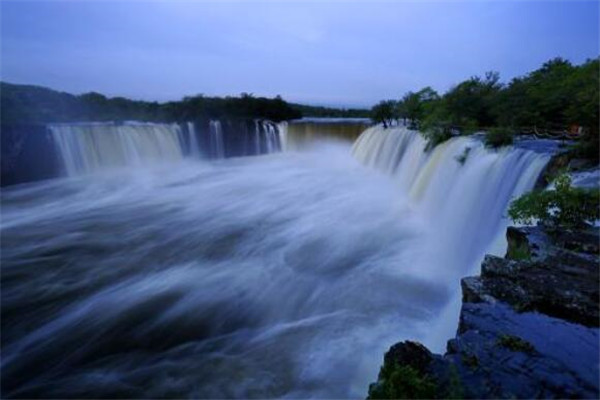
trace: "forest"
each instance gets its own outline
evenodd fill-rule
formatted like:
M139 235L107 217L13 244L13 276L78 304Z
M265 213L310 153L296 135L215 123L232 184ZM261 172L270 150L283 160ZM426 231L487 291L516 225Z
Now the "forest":
M211 97L200 95L185 97L181 100L162 103L128 99L123 97L114 97L110 98L95 92L75 95L42 87L29 85L19 85L2 82L0 88L3 124L18 123L39 123L89 121L120 121L129 120L171 122L195 120L228 118L232 119L257 118L278 121L301 118L303 113L278 96L274 98L258 97L244 92L238 97Z
M561 57L546 62L537 70L513 79L507 84L501 82L499 72L488 72L481 76L475 76L455 85L444 94L440 94L430 87L426 87L416 92L408 92L398 100L383 100L371 109L372 119L387 126L394 120L403 119L410 126L421 130L433 146L456 134L468 134L482 130L492 132L492 137L500 143L509 143L512 134L539 132L551 134L565 132L583 135L587 145L584 150L589 157L598 157L599 95L599 58L590 59L580 65L574 65Z

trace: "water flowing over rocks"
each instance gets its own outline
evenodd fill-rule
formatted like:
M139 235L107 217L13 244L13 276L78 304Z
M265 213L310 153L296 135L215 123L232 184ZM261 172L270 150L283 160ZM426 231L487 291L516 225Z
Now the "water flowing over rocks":
M550 155L519 148L487 149L475 138L456 137L426 153L422 135L402 127L366 129L350 151L350 142L328 139L342 135L332 125L323 130L295 123L277 125L281 149L277 148L275 125L258 130L262 136L245 134L258 131L254 122L235 133L225 121L206 122L210 135L193 135L203 124L59 126L55 133L45 132L46 140L65 139L65 160L72 160L73 170L63 178L5 188L1 191L2 211L2 387L3 397L114 398L358 398L376 376L382 352L399 338L417 338L438 351L455 329L460 304L458 279L474 273L485 253L505 254L506 208L511 199L532 189ZM422 346L414 347L407 359L422 361L402 370L412 377L411 397L433 397L438 383L423 375L429 356ZM260 157L228 157L243 148L273 152ZM460 393L456 372L447 376L450 393ZM387 372L393 380L405 376L391 367ZM530 349L509 337L507 345ZM210 150L217 160L203 158L203 149ZM316 132L327 141L308 140ZM309 146L308 151L293 151L295 147Z
M182 123L163 123L130 121L122 122L78 122L47 124L1 124L2 144L1 150L3 186L64 176L80 176L117 168L135 168L180 162L185 159L208 160L269 154L281 151L285 123L279 124L266 120L201 120Z
M463 295L463 303L456 337L448 342L444 356L433 354L420 344L408 341L396 344L386 353L378 381L369 387L369 398L596 398L600 395L598 342L599 338L598 230L550 232L541 227L508 228L507 235L509 245L506 258L487 256L483 262L480 276L464 278L461 283ZM418 391L424 384L434 388L429 392Z
M2 164L2 186L66 176L78 176L121 167L135 168L152 166L161 163L175 163L185 160L220 160L228 158L269 154L285 151L303 150L320 140L353 141L371 124L369 119L317 119L294 120L277 123L265 119L209 120L199 120L175 123L166 123L131 121L119 122L77 122L46 124L2 124L0 128L2 142L0 160Z

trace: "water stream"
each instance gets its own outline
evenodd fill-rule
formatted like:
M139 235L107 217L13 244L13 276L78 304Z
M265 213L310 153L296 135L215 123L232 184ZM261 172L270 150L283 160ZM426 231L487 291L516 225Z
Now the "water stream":
M147 397L262 398L273 397L364 398L370 381L375 380L384 350L401 339L416 339L440 350L456 326L456 302L459 278L474 271L486 251L501 252L505 210L510 198L531 188L549 157L519 148L490 152L474 139L456 138L427 154L420 135L402 128L369 128L355 143L318 141L305 151L273 152L257 157L203 160L189 158L174 145L181 136L170 131L150 132L144 137L124 131L110 139L92 129L75 138L66 127L53 131L64 157L68 177L2 189L2 390L6 397ZM267 143L284 143L276 130L266 130ZM219 151L219 130L215 125L213 138ZM455 159L471 147L463 164Z

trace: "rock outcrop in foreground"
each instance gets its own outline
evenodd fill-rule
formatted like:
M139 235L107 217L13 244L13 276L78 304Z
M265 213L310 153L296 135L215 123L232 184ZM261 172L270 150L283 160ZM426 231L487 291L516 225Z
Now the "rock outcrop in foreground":
M433 354L420 344L408 341L396 344L387 352L377 382L370 385L368 398L600 398L599 379L599 231L568 231L548 233L539 227L511 228L507 232L509 247L505 259L487 255L482 265L481 276L465 278L461 281L463 300L457 336L448 342L444 356Z

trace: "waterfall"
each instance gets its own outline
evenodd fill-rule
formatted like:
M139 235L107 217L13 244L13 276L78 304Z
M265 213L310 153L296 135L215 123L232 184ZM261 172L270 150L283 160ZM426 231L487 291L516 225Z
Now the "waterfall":
M383 352L399 340L417 340L439 352L455 331L460 305L460 278L472 273L483 257L504 234L506 208L511 198L531 188L549 156L514 147L490 152L474 137L455 138L426 153L422 136L408 129L374 127L365 131L355 143L352 156L349 144L338 141L303 151L251 160L247 157L204 167L200 162L176 162L151 173L102 174L94 179L58 180L0 190L2 206L1 242L3 335L2 390L8 397L120 398L124 397L265 398L359 398L377 375ZM43 141L26 155L45 157L44 148L57 149L70 175L121 165L129 166L181 159L198 151L203 157L255 155L278 150L286 144L285 124L245 120L211 122L205 120L187 124L62 124L29 135ZM28 144L14 140L14 149ZM289 123L290 131L302 126Z
M224 124L218 120L200 122L187 122L179 124L130 122L120 123L66 123L49 125L51 149L46 150L61 163L66 174L70 176L93 173L107 168L145 166L163 162L179 161L186 157L197 159L221 159L229 157L266 154L281 151L281 125L266 120L244 121L228 121ZM24 164L31 164L34 160L25 160ZM24 165L23 169L30 168Z
M279 138L276 125L271 123L267 123L263 122L263 128L265 131L266 140L267 148L267 153L271 153L275 151L280 150Z
M399 127L384 129L379 125L366 130L354 144L353 154L362 163L380 170L389 175L397 182L401 193L405 193L415 208L438 227L438 231L433 233L436 242L436 254L442 262L449 254L458 267L458 274L469 273L479 262L485 253L489 252L501 255L505 250L504 234L508 221L506 211L511 200L531 189L551 156L513 147L506 147L496 151L486 149L480 139L469 137L456 137L425 153L426 142L418 132Z
M187 125L188 136L189 148L189 153L192 157L196 158L200 158L201 154L200 147L198 143L197 135L194 122L188 122Z
M254 147L254 154L267 154L282 151L281 138L281 129L280 131L281 124L276 124L270 121L262 120L254 120L254 127L253 137Z
M94 172L109 167L136 166L152 164L157 162L181 160L183 156L182 146L179 139L181 128L176 124L132 123L117 124L111 123L87 123L85 124L55 124L49 126L53 139L68 175L75 175Z
M278 126L282 147L286 150L301 150L314 145L316 140L335 140L340 141L353 142L359 137L361 133L371 125L370 119L358 118L305 118L303 119L280 123Z
M280 146L282 151L287 151L288 149L287 140L288 142L288 122L284 121L277 124L277 129L279 133L279 138Z
M255 154L261 154L260 139L260 125L258 119L253 122L255 123L254 138L254 150Z
M222 129L221 122L217 120L212 120L214 121L210 121L210 127L212 154L218 159L225 158L225 152L224 148L225 148Z

